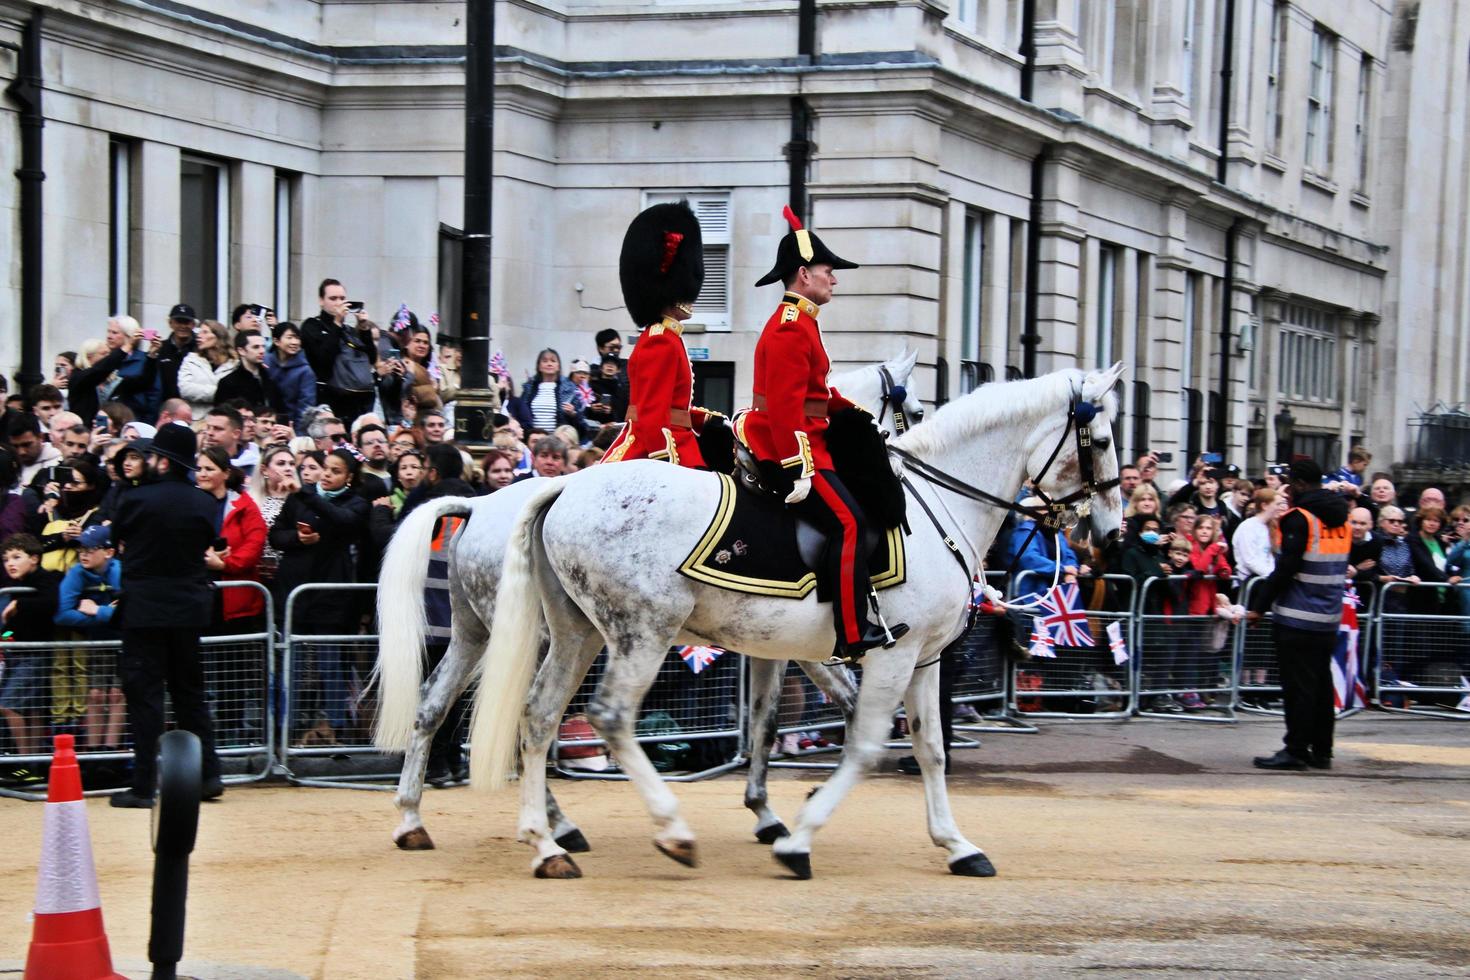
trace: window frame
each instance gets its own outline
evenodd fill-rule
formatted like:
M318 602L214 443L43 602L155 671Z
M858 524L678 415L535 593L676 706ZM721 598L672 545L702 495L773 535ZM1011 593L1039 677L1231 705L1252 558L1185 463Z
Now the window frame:
M1335 65L1337 50L1337 36L1319 23L1314 25L1307 95L1307 111L1304 152L1305 164L1309 170L1323 177L1331 174L1334 162L1333 144L1335 135L1334 110Z
M132 286L132 195L133 145L131 141L118 137L111 137L109 143L109 307L112 315L130 314Z
M686 322L686 326L700 326L707 332L730 332L733 323L732 256L733 247L733 197L730 189L677 190L673 189L644 189L643 194L643 208L658 204L686 201L698 217L703 206L719 203L724 208L724 227L719 229L701 220L701 234L704 254L705 278L700 301L696 302L694 315ZM723 309L712 309L704 298L710 285L710 271L717 263L723 267L724 299ZM712 261L712 248L719 259L718 263Z
M200 299L196 311L201 319L214 319L228 323L230 307L231 278L232 206L232 164L228 161L200 154L184 153L180 156L179 184L181 199L185 165L213 168L216 172L215 199L214 271L215 293L213 309ZM183 282L181 257L179 290L181 301L187 302L187 288ZM181 206L180 221L181 227L186 219Z

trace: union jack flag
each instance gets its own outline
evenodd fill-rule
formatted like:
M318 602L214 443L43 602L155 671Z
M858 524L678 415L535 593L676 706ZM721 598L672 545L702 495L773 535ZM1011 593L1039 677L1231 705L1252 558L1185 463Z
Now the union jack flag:
M503 350L496 350L490 359L489 366L489 372L497 378L504 379L508 379L511 377Z
M1360 678L1358 651L1359 628L1357 610L1359 599L1355 589L1347 588L1343 600L1343 615L1338 634L1338 641L1331 663L1335 708L1340 712L1351 708L1366 707L1367 701L1365 687Z
M722 655L725 651L715 647L695 645L676 646L675 650L694 674L698 674Z
M1053 587L1040 601L1040 607L1046 614L1038 618L1048 630L1055 644L1066 647L1095 646L1089 630L1085 611L1082 607L1078 587L1074 582Z
M408 327L411 322L408 308L406 303L401 303L392 320L392 329L395 331L400 331Z
M1033 629L1029 642L1029 650L1032 657L1039 658L1056 659L1053 638L1042 617L1033 617L1034 624Z

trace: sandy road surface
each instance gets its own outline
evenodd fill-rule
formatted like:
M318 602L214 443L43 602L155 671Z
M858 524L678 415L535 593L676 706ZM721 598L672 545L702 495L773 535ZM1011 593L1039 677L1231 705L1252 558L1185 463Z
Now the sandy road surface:
M573 882L534 881L529 874L529 849L513 842L513 801L457 790L429 792L425 814L439 851L403 854L388 842L394 819L388 794L275 787L233 790L204 814L192 886L187 968L199 976L237 976L217 964L270 967L309 977L634 976L659 968L674 976L1034 976L1181 973L1240 976L1470 976L1470 727L1367 719L1342 725L1338 768L1328 775L1263 774L1249 769L1249 753L1271 747L1280 729L1266 721L1229 728L1175 723L1052 727L1034 736L986 736L983 748L960 754L951 788L962 828L992 856L1002 876L991 880L953 878L925 834L918 781L885 775L860 787L817 840L812 882L789 881L751 834L738 777L676 788L701 842L703 867L687 871L654 852L643 808L627 785L559 782L554 787L595 848L579 858L587 877ZM108 929L118 961L137 966L146 948L149 866L146 813L110 810L100 799L90 807ZM24 956L41 807L0 800L7 841L0 863L10 887L0 894L0 966ZM772 795L782 815L791 820L816 777L779 774Z

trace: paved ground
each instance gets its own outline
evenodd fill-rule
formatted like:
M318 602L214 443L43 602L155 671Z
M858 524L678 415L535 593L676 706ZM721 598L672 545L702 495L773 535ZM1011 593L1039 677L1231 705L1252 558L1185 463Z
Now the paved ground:
M1368 716L1342 723L1337 767L1332 773L1270 774L1250 769L1249 756L1276 748L1280 722L1051 724L1039 735L987 735L981 748L959 753L951 789L962 828L993 857L1001 876L987 881L951 877L923 829L920 786L911 779L889 774L861 786L818 839L812 882L788 881L750 834L738 776L675 788L702 843L703 867L687 871L653 852L649 821L627 785L558 782L556 791L593 843L581 882L533 881L527 849L513 842L512 799L455 790L431 792L425 817L441 849L409 855L391 847L392 799L381 793L271 787L233 790L204 814L193 882L186 972L205 977L641 976L655 968L680 977L1032 976L1178 974L1280 977L1359 975L1389 977L1470 976L1470 725ZM132 976L144 976L149 878L148 816L93 802L91 820L108 929L118 963ZM24 956L41 807L0 800L0 819L9 832L0 871L14 886L0 896L0 973ZM779 810L791 820L817 776L783 773L772 784Z

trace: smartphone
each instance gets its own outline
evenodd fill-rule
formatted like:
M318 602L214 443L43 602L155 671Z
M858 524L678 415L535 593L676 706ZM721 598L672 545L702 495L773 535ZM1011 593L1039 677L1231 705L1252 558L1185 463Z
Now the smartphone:
M48 468L48 482L54 482L64 485L72 480L72 468L64 466L52 466Z
M93 422L94 429L109 429L111 420L108 415L102 412L98 412L94 417Z
M1223 462L1223 455L1218 452L1206 452L1201 455L1201 459L1208 464L1219 464Z
M297 526L298 534L314 533L315 529L309 523L303 522L297 522Z
M215 552L223 552L228 550L228 543L226 538L222 537L217 537L213 543L212 548Z
M1172 463L1173 457L1173 453L1170 451L1166 451L1162 452L1158 452L1154 454L1159 463Z
M361 313L365 307L365 303L362 301L348 301L346 304L346 310L356 313Z
M154 328L149 327L142 330L143 338L145 341L150 343L154 341L158 338L158 331Z

